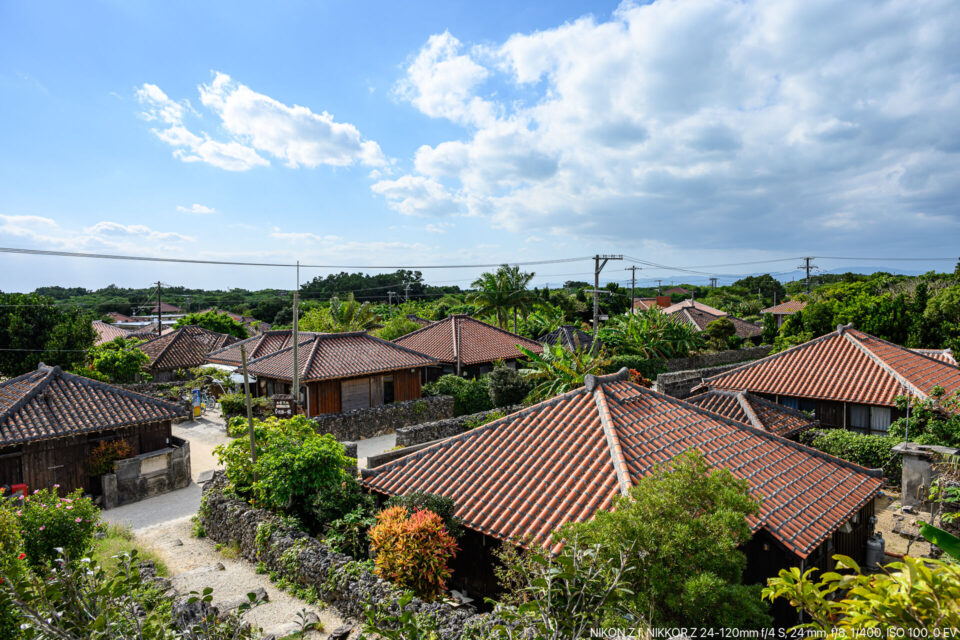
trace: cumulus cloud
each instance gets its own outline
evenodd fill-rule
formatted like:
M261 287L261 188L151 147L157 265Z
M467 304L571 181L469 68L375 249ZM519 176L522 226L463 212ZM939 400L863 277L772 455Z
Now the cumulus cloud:
M346 166L354 164L381 166L387 163L377 142L365 139L353 124L336 121L329 112L316 113L304 106L288 106L233 80L226 74L216 73L212 83L199 86L200 103L219 118L221 128L230 138L218 141L205 132L195 133L185 125L185 117L194 111L188 101L177 102L169 98L158 86L146 83L137 89L136 96L143 107L142 118L160 125L152 130L158 138L174 148L174 156L185 162L203 162L226 170L241 171L271 164L265 156L276 158L289 167Z
M135 252L145 255L159 255L172 248L197 241L195 237L175 232L157 231L145 225L135 224L131 225L110 221L101 221L81 229L66 228L58 224L56 220L41 216L0 214L0 237L10 236L27 245L67 250Z
M814 0L740 1L726 0L657 1L647 4L623 3L607 20L587 16L551 29L514 35L499 43L470 46L448 32L432 36L407 65L395 93L429 118L443 118L463 127L463 135L417 149L409 173L371 186L395 210L407 215L478 215L505 229L606 238L653 238L671 245L787 247L795 243L799 232L822 241L916 236L928 232L927 220L955 228L960 187L960 80L954 61L960 58L960 4L946 0L919 4L906 0L881 0L866 10L859 4Z
M196 203L195 203L188 207L180 205L176 207L176 211L187 213L203 215L216 213L216 208L210 207Z

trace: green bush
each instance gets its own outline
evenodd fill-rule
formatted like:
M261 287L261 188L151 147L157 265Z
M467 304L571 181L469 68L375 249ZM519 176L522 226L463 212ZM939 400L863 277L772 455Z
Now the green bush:
M901 481L902 458L891 450L901 441L897 437L890 435L885 436L861 434L841 429L832 429L823 431L815 431L804 434L803 441L824 452L849 461L867 468L882 468L888 483L898 485Z
M522 379L516 370L505 366L498 366L488 375L488 391L490 399L494 407L505 407L520 404L530 391L532 386Z
M65 556L72 560L79 558L90 549L95 531L100 521L100 512L90 499L83 497L83 491L78 489L62 499L55 490L60 485L54 485L54 490L47 489L39 490L23 498L18 512L27 561L36 568L56 561L61 554L57 549L62 549Z
M655 359L648 359L641 356L627 355L619 355L613 357L605 369L606 373L615 373L624 367L638 371L646 378L653 380L661 373L666 371L666 367L663 360Z
M403 315L398 315L387 321L382 328L376 331L375 335L381 339L391 341L417 330L421 328L420 325L407 318Z
M222 395L218 399L224 416L230 419L230 424L232 424L232 418L238 416L245 420L246 412L246 406L245 395L242 393L231 393ZM269 397L261 396L251 398L251 405L253 416L262 416L267 415L272 412L272 402ZM244 421L243 431L246 432L247 427Z
M9 500L4 496L0 496L0 575L9 576L20 571L23 560L20 556L22 552L23 544L20 528L20 524L14 510L14 502ZM16 604L6 592L0 591L0 638L20 638L19 629L20 621Z
M476 413L494 408L490 398L487 376L474 379L464 379L452 374L446 374L433 382L425 384L423 388L423 395L430 396L448 395L454 397L454 413L458 416Z
M358 559L366 557L369 544L367 535L370 528L376 524L376 516L360 505L352 511L340 518L331 522L328 527L324 540L328 546L337 551L351 556Z
M452 498L418 491L407 494L391 496L385 503L385 507L404 506L411 513L419 509L433 512L441 518L448 532L458 539L463 534L459 519L455 516L456 506Z

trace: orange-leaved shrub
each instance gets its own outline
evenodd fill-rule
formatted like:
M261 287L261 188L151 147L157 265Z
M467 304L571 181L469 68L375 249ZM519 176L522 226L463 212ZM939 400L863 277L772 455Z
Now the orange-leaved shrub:
M415 510L411 515L405 506L396 506L381 511L377 516L378 523L371 529L368 536L372 547L376 553L375 562L377 575L392 582L399 587L412 590L416 595L427 601L435 600L445 593L447 581L452 573L449 564L458 550L455 539L447 530L440 516L428 510Z

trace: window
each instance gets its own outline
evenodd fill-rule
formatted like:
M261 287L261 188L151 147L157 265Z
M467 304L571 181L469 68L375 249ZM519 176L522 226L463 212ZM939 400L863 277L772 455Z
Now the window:
M848 408L848 423L851 428L865 430L869 429L871 420L870 415L870 406L864 405L850 404Z
M385 376L383 379L383 403L387 404L395 402L394 389L394 380L393 376Z
M870 427L871 431L883 432L887 432L891 423L891 410L887 407L870 407Z

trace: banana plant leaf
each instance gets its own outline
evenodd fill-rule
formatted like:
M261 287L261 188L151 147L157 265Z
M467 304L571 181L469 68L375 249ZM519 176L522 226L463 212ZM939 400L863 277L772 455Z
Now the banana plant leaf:
M921 522L920 533L927 541L939 547L954 559L960 562L960 538L944 530L927 523Z

